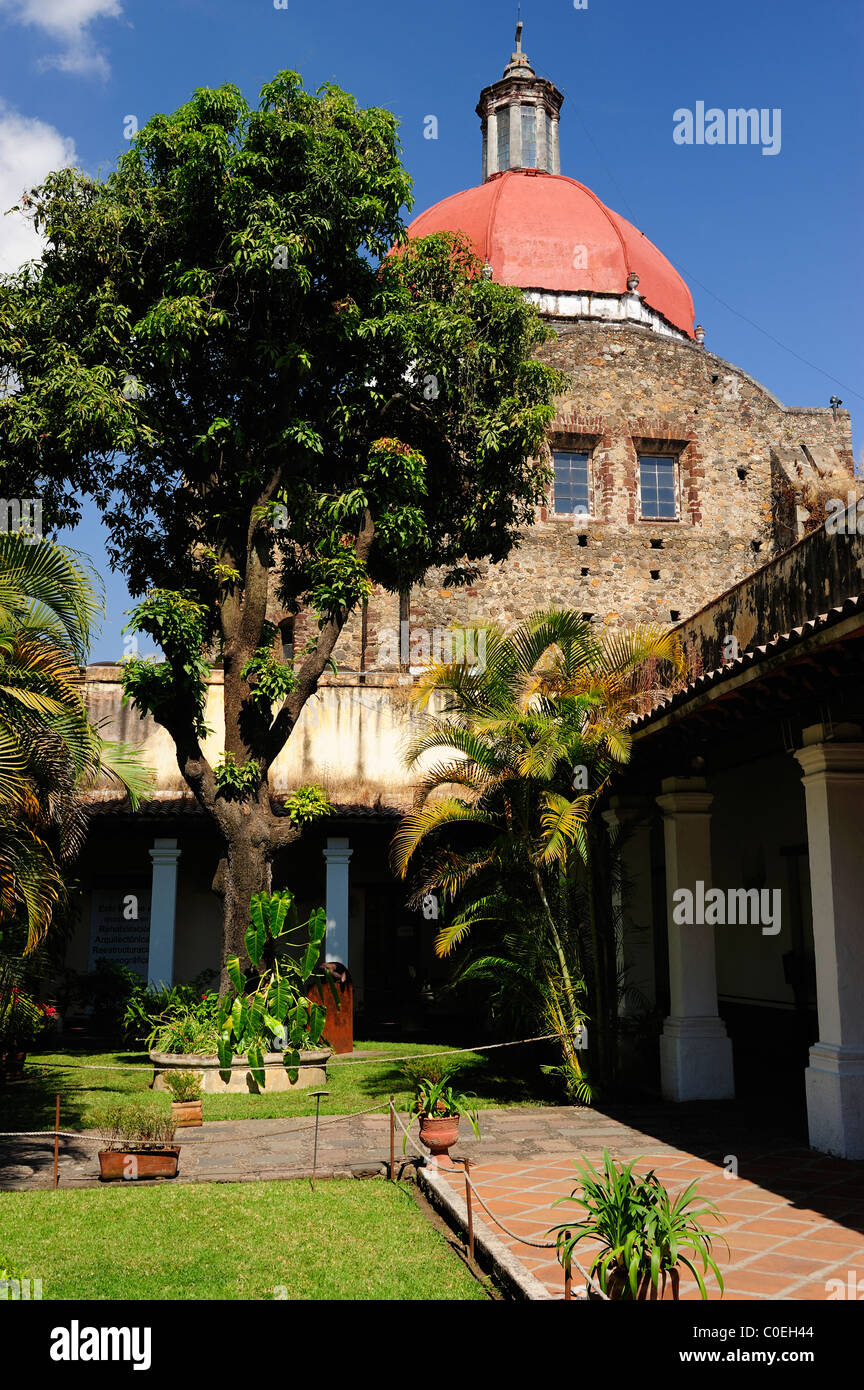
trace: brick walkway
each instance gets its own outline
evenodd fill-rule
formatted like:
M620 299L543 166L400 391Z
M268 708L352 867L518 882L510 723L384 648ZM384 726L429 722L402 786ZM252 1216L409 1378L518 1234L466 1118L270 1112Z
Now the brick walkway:
M482 1111L480 1141L468 1132L455 1151L470 1156L476 1187L495 1213L519 1235L544 1240L549 1227L567 1221L567 1208L552 1205L574 1187L573 1159L584 1154L596 1162L606 1146L616 1158L644 1156L640 1168L654 1167L668 1187L678 1190L696 1176L704 1179L699 1190L717 1202L728 1221L721 1229L732 1250L718 1245L718 1261L725 1275L727 1299L826 1299L828 1279L864 1279L864 1162L846 1162L813 1153L796 1139L754 1119L752 1114L734 1105L671 1106L645 1105L621 1107L614 1114L568 1107ZM210 1122L202 1128L177 1133L182 1145L179 1182L244 1181L304 1176L311 1168L313 1120L301 1119ZM321 1177L386 1173L390 1131L386 1113L333 1122L322 1114L318 1160ZM0 1189L17 1190L51 1185L52 1142L0 1139ZM63 1188L98 1184L97 1145L69 1140L61 1143L60 1180ZM560 1267L551 1255L522 1245L495 1231L556 1297L563 1291ZM739 1177L726 1178L725 1156L737 1157ZM448 1178L458 1196L465 1191L460 1176ZM682 1281L682 1297L698 1296L698 1290ZM404 1160L398 1142L397 1166Z
M718 1242L715 1253L725 1281L725 1300L826 1299L834 1290L826 1282L838 1278L848 1294L849 1277L864 1281L864 1164L843 1163L801 1148L739 1155L739 1176L731 1178L720 1160L712 1162L688 1152L644 1146L638 1172L653 1168L672 1193L680 1190L695 1178L700 1179L699 1193L715 1201L727 1221L717 1227L731 1249ZM574 1186L574 1165L559 1158L538 1158L525 1162L472 1162L472 1180L487 1206L513 1233L535 1240L550 1240L549 1227L564 1224L582 1209L575 1205L554 1206L555 1200L569 1195ZM479 1217L555 1297L563 1297L562 1271L553 1252L529 1248L501 1231L479 1211ZM681 1299L700 1299L697 1282L684 1271L681 1282ZM456 1196L465 1197L462 1173L439 1169ZM586 1240L576 1255L583 1267L590 1265L593 1246ZM583 1151L596 1165L602 1146L586 1144ZM706 1278L710 1300L722 1297L715 1279ZM581 1278L574 1268L574 1289L583 1287Z

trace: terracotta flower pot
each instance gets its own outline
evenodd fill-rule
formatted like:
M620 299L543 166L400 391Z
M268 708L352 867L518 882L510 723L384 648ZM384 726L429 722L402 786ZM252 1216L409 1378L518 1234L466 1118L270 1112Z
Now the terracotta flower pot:
M432 1156L436 1158L446 1156L450 1147L456 1142L459 1130L459 1116L436 1117L426 1116L420 1116L419 1140L429 1149Z
M200 1127L203 1123L202 1100L200 1099L189 1101L174 1101L171 1105L171 1117L176 1127Z
M26 1051L18 1050L11 1050L0 1054L0 1079L8 1081L22 1079L27 1055Z
M674 1268L670 1270L660 1270L659 1285L653 1286L649 1273L644 1273L637 1286L636 1301L679 1301L679 1271ZM612 1300L622 1301L630 1299L629 1284L626 1274L616 1269L610 1272L607 1277L607 1295Z
M162 1149L141 1150L99 1150L100 1176L103 1181L123 1180L130 1181L152 1178L173 1178L177 1176L180 1146L169 1146Z

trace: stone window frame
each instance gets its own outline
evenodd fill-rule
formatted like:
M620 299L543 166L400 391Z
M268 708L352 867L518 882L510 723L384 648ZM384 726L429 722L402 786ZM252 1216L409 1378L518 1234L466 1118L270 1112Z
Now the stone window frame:
M570 526L593 523L599 521L597 476L595 454L601 436L561 431L555 431L548 437L548 461L553 473L543 511L543 519ZM588 458L588 485L589 513L556 513L554 509L554 457L555 453L586 453Z
M683 524L684 496L682 482L683 456L690 442L686 440L648 438L635 436L631 439L635 457L635 485L636 521L641 523L662 526ZM641 462L642 457L648 458L655 457L671 458L673 461L675 517L645 516L642 511Z

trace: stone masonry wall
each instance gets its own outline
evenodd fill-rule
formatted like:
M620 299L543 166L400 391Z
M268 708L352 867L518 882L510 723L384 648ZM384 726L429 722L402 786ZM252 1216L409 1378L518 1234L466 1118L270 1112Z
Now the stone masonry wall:
M550 448L587 450L591 456L591 516L557 517L549 501L506 562L483 567L481 578L471 587L447 589L433 572L410 596L411 627L446 630L455 624L470 627L491 619L510 627L539 606L570 606L591 614L597 622L628 623L651 620L667 624L683 620L795 541L785 516L777 516L777 474L788 473L794 459L817 461L824 470L853 468L849 412L786 407L745 372L693 343L662 337L644 328L585 321L557 324L557 337L541 349L545 360L568 374L572 383L560 400L549 438ZM342 670L393 670L380 639L382 632L398 629L399 599L377 592L368 608L364 659L361 617L357 614L336 649ZM637 452L669 452L678 456L678 520L657 520L640 517Z

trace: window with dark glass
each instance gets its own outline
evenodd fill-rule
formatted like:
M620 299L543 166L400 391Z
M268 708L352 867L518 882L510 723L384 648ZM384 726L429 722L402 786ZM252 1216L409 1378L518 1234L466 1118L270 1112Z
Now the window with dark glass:
M641 514L644 519L676 519L677 515L675 480L676 459L671 456L639 455Z
M590 514L589 474L589 455L583 452L557 452L553 452L554 473L554 510L556 514L585 515Z
M521 105L522 168L533 168L537 167L536 154L536 108L532 105Z
M497 167L500 172L509 168L510 151L509 138L509 108L505 107L499 110L496 117L497 129Z

